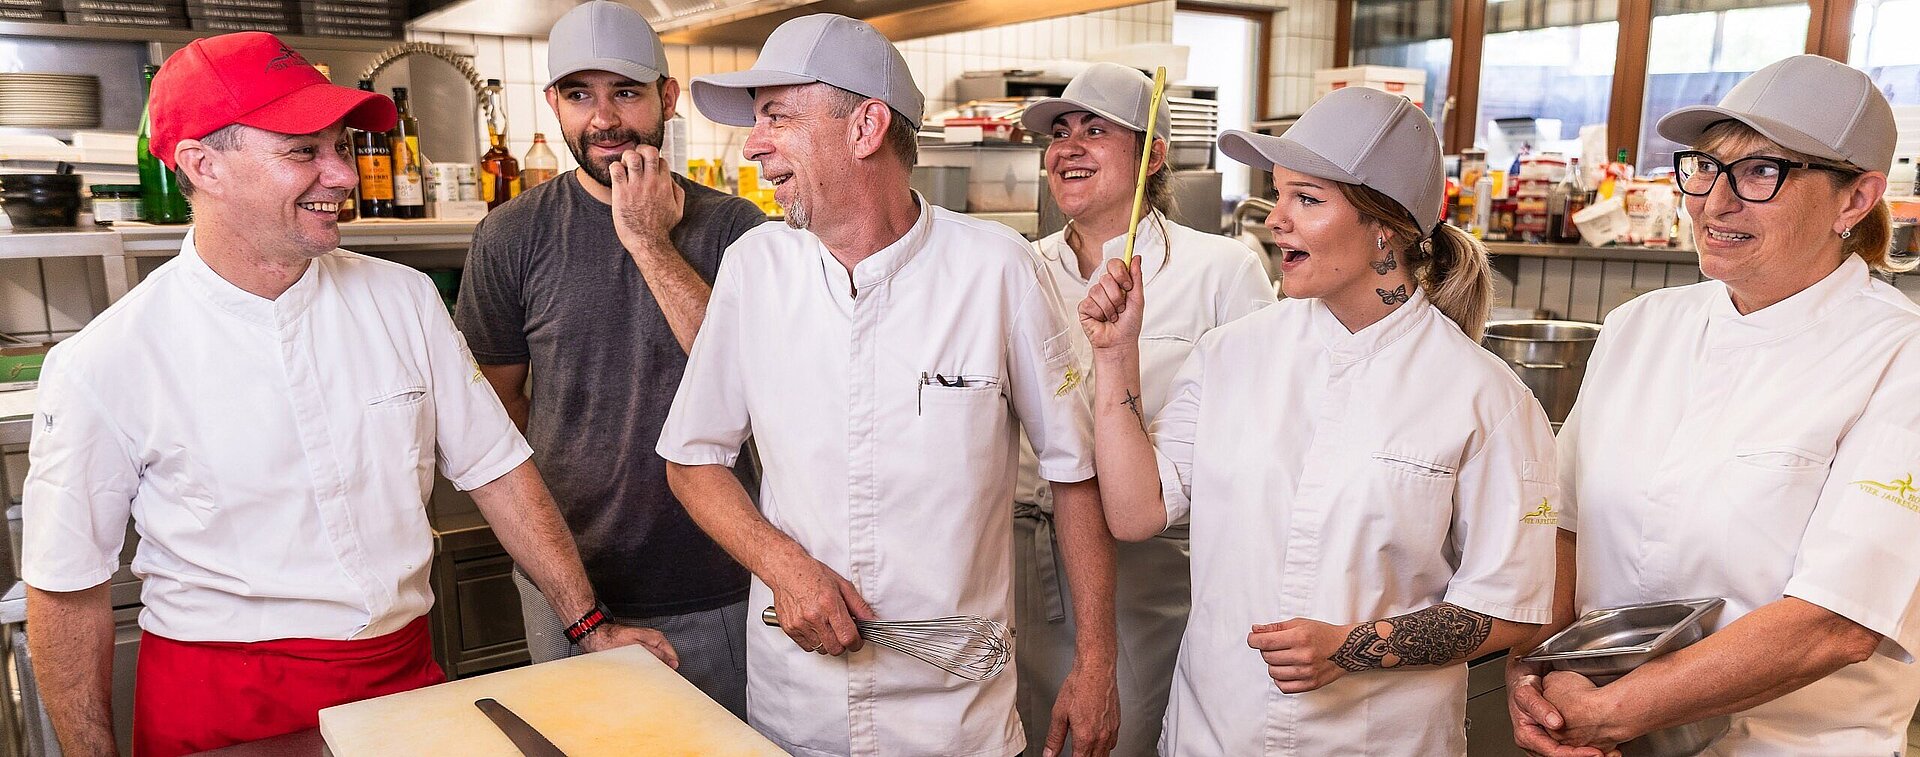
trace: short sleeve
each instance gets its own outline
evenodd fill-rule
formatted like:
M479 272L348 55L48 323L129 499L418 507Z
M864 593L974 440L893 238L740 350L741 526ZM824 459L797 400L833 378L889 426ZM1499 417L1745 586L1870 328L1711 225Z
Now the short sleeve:
M525 332L526 316L523 295L523 273L515 242L497 227L483 220L476 228L462 274L460 289L455 308L455 319L475 359L486 365L527 363L531 358Z
M462 492L480 487L504 475L531 457L531 449L506 413L490 384L485 380L462 335L422 277L412 292L423 323L434 406L438 465L442 474Z
M1253 251L1249 249L1240 266L1218 294L1216 312L1216 325L1224 325L1276 302L1276 294L1264 271L1253 256Z
M1920 644L1920 531L1920 488L1916 488L1916 474L1920 474L1920 425L1914 425L1916 412L1903 412L1908 423L1896 423L1870 408L1863 421L1843 438L1798 549L1794 571L1783 592L1829 610L1885 637L1880 652L1909 663ZM1898 393L1900 402L1911 403L1915 387Z
M689 355L687 365L655 449L662 458L681 465L734 465L751 431L750 415L743 381L746 371L741 359L741 342L743 293L737 271L737 259L730 255L722 259L703 321Z
M1066 311L1051 287L1046 285L1036 257L1023 248L1025 259L1035 261L1017 283L1023 290L1008 326L1008 364L1009 392L1016 415L1036 455L1040 477L1051 482L1072 483L1086 480L1094 476L1091 406L1087 393L1091 388L1087 369L1074 348L1074 335L1062 314Z
M1555 566L1555 532L1559 522L1559 487L1556 471L1554 441L1544 413L1530 395L1523 395L1501 421L1488 431L1483 446L1464 461L1456 475L1451 543L1459 562L1445 595L1446 602L1483 614L1519 623L1545 623L1551 619Z
M25 583L42 590L60 592L87 589L109 580L118 567L133 499L140 485L141 467L125 434L113 423L78 373L66 369L58 346L47 359L37 392L28 470L23 489L23 517L22 572Z
M1199 346L1191 353L1175 375L1168 389L1168 400L1155 416L1148 434L1155 452L1168 524L1175 524L1189 515L1194 459L1205 359L1212 341L1203 337Z

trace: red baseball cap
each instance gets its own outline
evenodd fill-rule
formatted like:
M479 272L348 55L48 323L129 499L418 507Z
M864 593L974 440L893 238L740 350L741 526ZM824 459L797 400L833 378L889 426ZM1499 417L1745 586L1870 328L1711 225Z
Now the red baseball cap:
M398 119L393 101L381 94L333 85L306 59L271 33L248 31L199 39L171 55L154 78L148 106L150 121L149 150L171 169L175 166L174 151L181 139L198 139L233 123L285 134L315 133L344 118L350 127L371 131L390 131Z

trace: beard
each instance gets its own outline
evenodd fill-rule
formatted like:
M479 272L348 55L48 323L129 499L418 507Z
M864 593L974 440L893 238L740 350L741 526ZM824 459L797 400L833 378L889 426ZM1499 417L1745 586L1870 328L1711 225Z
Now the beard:
M791 204L783 205L784 221L790 228L803 230L808 228L812 219L810 208L804 200L796 198Z
M589 160L591 142L632 142L659 148L663 145L664 123L648 131L623 128L600 131L583 131L578 134L567 137L566 142L577 163L592 178L603 186L611 187L610 165L619 159L618 154L597 160Z

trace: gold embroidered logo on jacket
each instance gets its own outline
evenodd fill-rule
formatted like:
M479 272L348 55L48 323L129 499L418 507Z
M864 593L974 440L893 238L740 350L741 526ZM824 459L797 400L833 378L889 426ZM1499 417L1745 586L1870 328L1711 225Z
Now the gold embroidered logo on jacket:
M1853 481L1852 485L1867 494L1887 501L1916 512L1920 512L1920 489L1916 489L1914 482L1915 474L1909 473L1905 477L1887 482L1868 480Z
M1557 525L1558 520L1556 511L1552 508L1548 499L1543 497L1538 506L1532 511L1524 515L1521 520L1524 523L1544 525Z

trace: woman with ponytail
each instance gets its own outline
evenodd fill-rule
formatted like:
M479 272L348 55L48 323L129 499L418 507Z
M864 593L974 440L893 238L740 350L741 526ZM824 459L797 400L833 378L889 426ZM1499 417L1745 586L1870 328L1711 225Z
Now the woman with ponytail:
M1418 757L1465 754L1465 663L1528 638L1553 611L1555 480L1552 436L1542 409L1508 368L1475 342L1487 316L1491 281L1484 247L1442 222L1443 177L1437 137L1424 115L1403 97L1354 87L1325 96L1281 138L1226 131L1220 146L1233 159L1273 172L1278 198L1266 225L1284 254L1282 286L1289 299L1206 333L1179 372L1150 428L1140 414L1139 330L1146 303L1139 269L1113 260L1078 310L1094 353L1096 466L1105 511L1116 538L1139 541L1190 515L1193 599L1163 730L1162 755L1365 755Z

